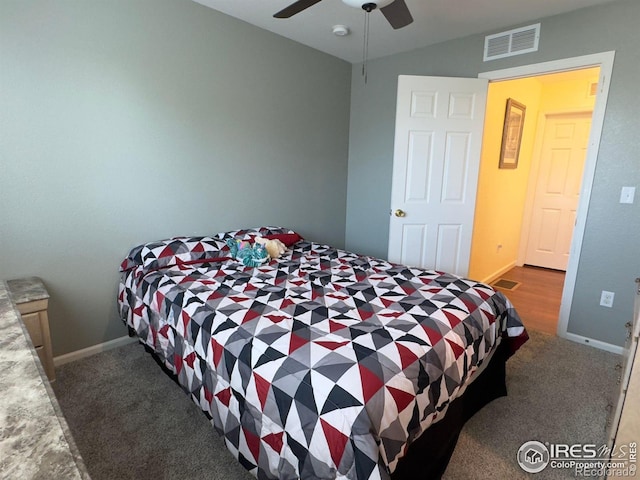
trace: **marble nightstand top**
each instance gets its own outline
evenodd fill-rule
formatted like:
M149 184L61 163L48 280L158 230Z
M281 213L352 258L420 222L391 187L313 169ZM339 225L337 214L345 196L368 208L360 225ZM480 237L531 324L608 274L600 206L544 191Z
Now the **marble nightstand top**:
M20 304L40 300L48 299L49 295L42 282L38 277L30 277L26 278L6 281L9 289L11 297L16 304Z
M11 296L6 282L0 280L0 477L10 479L90 479L88 474L42 367L15 306L16 296ZM27 297L26 291L38 296L37 288L28 289L34 282L25 281L18 284L17 301L25 298L29 301L44 299Z

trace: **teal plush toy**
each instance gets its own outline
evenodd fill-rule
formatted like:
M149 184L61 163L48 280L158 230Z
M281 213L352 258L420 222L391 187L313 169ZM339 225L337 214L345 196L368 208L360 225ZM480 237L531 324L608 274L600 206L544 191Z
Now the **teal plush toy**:
M267 262L269 258L269 255L264 245L257 243L252 244L248 242L237 239L228 239L226 242L230 249L231 256L241 261L245 265L251 267L257 267Z

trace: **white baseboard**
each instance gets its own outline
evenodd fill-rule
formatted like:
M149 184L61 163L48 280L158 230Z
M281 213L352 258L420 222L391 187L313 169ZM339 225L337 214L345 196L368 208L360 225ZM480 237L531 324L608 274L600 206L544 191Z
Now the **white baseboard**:
M516 261L513 261L500 269L481 280L480 279L481 283L484 283L489 284L500 277L505 273L510 270L516 266Z
M55 367L77 360L84 358L109 350L132 343L134 343L138 341L137 337L122 336L122 337L79 350L58 356L53 359Z
M559 333L559 336L575 342L580 343L613 353L617 354L622 355L624 351L623 347L611 344L579 335L567 332L562 332L564 333Z

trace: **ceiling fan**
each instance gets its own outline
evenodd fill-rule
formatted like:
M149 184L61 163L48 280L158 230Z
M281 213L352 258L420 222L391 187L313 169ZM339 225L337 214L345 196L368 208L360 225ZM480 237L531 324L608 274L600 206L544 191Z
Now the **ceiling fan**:
M372 1L352 0L341 0L346 4L350 6L363 9L368 13L378 8L382 13L393 28L398 29L405 27L413 22L413 18L404 0L376 0ZM273 15L276 18L289 18L320 2L322 0L299 0Z

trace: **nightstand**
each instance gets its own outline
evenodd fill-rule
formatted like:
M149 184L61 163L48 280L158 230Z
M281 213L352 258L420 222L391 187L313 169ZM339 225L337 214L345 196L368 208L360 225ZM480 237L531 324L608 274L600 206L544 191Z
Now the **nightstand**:
M7 281L11 297L17 308L25 325L46 374L50 382L55 381L55 374L49 325L47 310L49 295L42 281L37 276Z

